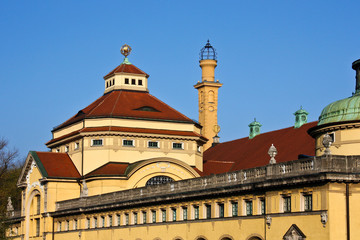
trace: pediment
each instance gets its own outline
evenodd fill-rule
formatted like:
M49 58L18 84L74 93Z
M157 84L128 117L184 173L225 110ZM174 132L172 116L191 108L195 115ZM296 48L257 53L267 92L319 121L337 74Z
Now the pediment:
M305 235L296 224L293 224L287 231L283 237L284 240L302 240L306 239L306 237Z
M28 179L34 168L38 168L40 173L43 177L45 177L42 171L41 170L41 165L39 169L39 160L37 160L36 152L30 151L27 157L18 180L17 185L19 187L25 187L29 184Z

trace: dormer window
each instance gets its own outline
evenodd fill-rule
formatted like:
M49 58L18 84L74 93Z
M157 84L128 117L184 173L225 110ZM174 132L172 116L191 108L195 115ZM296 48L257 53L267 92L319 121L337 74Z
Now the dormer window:
M131 83L132 85L136 85L136 79L132 79Z
M129 84L129 79L127 78L125 78L125 84Z
M142 86L143 84L142 85L142 80L140 78L138 81L138 85Z

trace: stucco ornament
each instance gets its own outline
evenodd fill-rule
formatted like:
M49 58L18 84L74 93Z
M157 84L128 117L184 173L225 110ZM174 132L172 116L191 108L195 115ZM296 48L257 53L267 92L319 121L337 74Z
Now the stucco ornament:
M269 162L271 164L275 164L276 162L275 157L277 154L278 153L277 150L273 144L272 144L269 149L268 152L268 153L271 158Z
M37 167L35 162L36 161L32 160L30 169L27 174L26 177L27 188L26 193L28 194L30 191L31 190L36 187L40 187L38 188L43 192L44 192L44 188L42 184L41 185L39 181L36 181L31 184L30 183L30 176L33 171L33 169Z
M269 230L272 222L272 217L270 216L266 216L266 225L268 226Z
M327 132L324 137L322 142L324 147L325 147L324 155L325 153L325 155L329 155L331 154L330 147L332 145L332 141L333 141L329 134Z
M328 217L327 212L323 212L321 215L321 222L323 225L323 227L325 227L328 220Z

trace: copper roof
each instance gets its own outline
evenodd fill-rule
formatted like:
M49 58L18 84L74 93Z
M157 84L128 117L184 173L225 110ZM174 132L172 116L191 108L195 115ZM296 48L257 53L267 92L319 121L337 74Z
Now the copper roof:
M105 79L115 74L116 73L127 73L136 74L145 75L148 79L149 75L140 69L135 66L131 64L121 64L105 76L104 75L104 79Z
M125 90L115 90L102 96L95 101L59 126L55 127L53 131L87 118L113 117L139 119L145 119L169 121L188 122L195 123L195 122L150 94L146 92L141 92Z
M204 158L203 174L206 175L229 172L243 169L247 169L262 166L269 164L270 158L268 154L269 147L273 144L277 149L278 153L275 158L277 162L284 162L298 159L298 155L302 154L311 156L315 155L315 140L307 134L307 130L317 125L317 122L312 122L303 125L299 128L290 127L258 135L252 139L249 139L248 137L222 143L210 148L204 152Z

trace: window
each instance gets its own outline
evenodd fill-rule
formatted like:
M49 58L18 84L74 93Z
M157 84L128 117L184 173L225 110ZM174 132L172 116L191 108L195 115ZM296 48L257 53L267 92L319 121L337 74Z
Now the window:
M138 85L142 86L143 84L142 85L142 80L140 78L138 81Z
M177 216L176 208L172 208L172 221L174 221L175 223Z
M167 176L156 176L151 178L146 182L146 186L153 185L166 184L164 183L172 182L173 180L173 179Z
M166 222L166 213L167 213L166 209L162 209L161 213L162 211L162 222Z
M156 211L154 210L150 212L152 212L152 223L156 223Z
M129 84L129 79L127 78L125 78L125 84Z
M69 146L65 146L65 152L69 152Z
M198 145L197 148L197 152L201 153L201 146Z
M62 230L62 224L60 220L58 223L58 231L61 232Z
M231 203L232 207L232 216L234 217L238 216L238 202L233 202Z
M134 225L137 225L138 223L138 213L136 212L133 213L134 221Z
M182 151L183 147L183 143L172 143L172 148L175 149L181 149Z
M112 222L113 220L112 215L109 215L108 218L109 223L108 224L109 227L112 227Z
M283 212L291 212L291 197L289 196L283 196Z
M159 142L153 141L149 141L148 143L148 147L151 148L159 148Z
M132 85L136 85L136 79L131 79L131 83Z
M304 210L307 211L312 211L312 196L311 194L307 194L305 195L304 196Z
M265 204L265 200L266 199L262 198L260 200L260 213L261 215L265 215L266 209Z
M222 203L218 203L219 214L219 218L223 218L224 216L224 204Z
M41 214L40 213L40 202L41 204L40 199L40 195L37 195L36 198L36 202L37 206L36 211L37 209L37 215Z
M134 146L134 141L132 140L128 140L124 139L123 142L123 146Z
M120 214L117 214L116 216L117 226L120 226Z
M102 146L103 144L103 140L101 139L92 139L91 142L92 140L91 145L92 146Z
M183 220L187 220L188 216L188 214L187 207L183 207Z
M97 217L94 217L94 228L97 228Z
M36 237L39 237L40 235L40 219L36 219Z
M60 151L59 147L57 150L56 148L56 152L59 153Z
M197 220L199 219L199 207L200 206L197 205L193 206L194 210L194 219Z
M333 144L335 141L335 133L330 133L329 136L331 137L332 141Z
M88 218L86 218L86 229L89 229L90 227L90 219Z
M74 149L77 150L79 149L79 142L76 142L75 145Z
M129 215L127 212L125 215L125 225L129 225Z
M144 224L147 223L147 212L145 211L142 212L143 218L143 222Z
M206 206L205 204L206 210L206 217L207 219L211 219L211 205L207 204Z
M246 202L245 200L246 208L246 215L249 216L253 215L253 204L252 200L247 200Z
M112 85L116 84L115 83L115 79L112 80Z
M78 222L77 221L79 220L75 219L74 220L74 230L78 230L77 229Z

